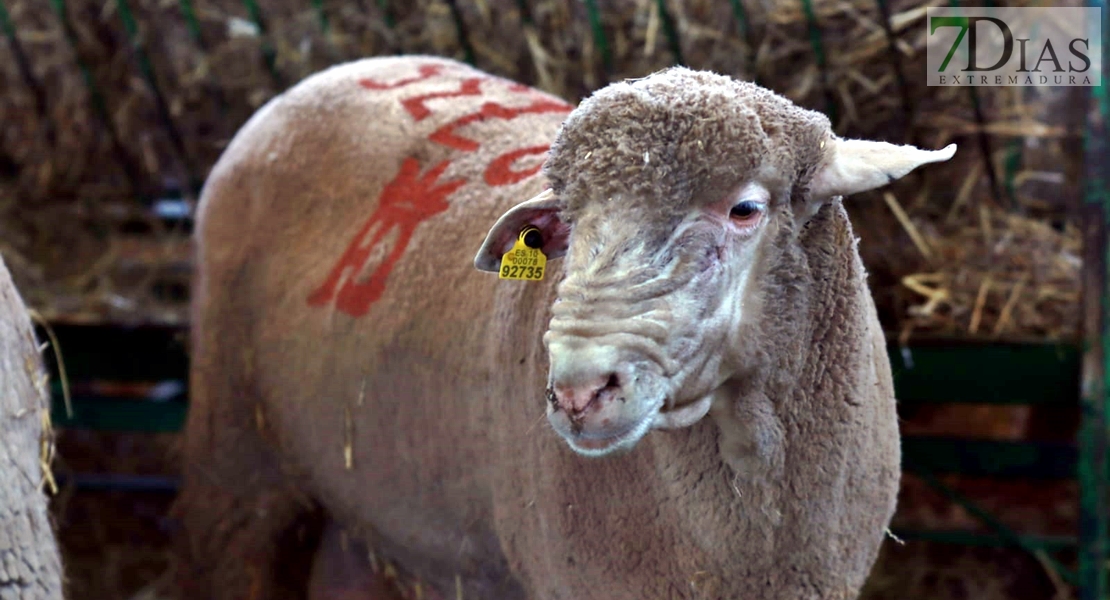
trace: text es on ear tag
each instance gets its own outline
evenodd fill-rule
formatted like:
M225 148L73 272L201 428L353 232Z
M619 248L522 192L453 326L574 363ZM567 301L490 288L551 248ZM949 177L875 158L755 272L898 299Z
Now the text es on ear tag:
M540 230L533 226L526 226L520 233L512 248L502 257L498 279L523 280L538 281L543 279L547 259L542 251L543 239Z

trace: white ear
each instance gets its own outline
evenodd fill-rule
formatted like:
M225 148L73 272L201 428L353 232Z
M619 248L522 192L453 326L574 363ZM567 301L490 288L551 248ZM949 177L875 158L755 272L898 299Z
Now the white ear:
M910 145L897 145L876 141L842 139L833 137L826 143L832 147L826 149L824 162L811 181L809 199L820 203L835 196L845 196L877 188L888 184L904 176L916 168L925 164L949 160L955 153L957 145L951 144L940 150L923 150Z
M548 259L559 258L566 253L570 228L559 218L560 203L552 191L547 189L530 199L513 206L498 219L489 231L474 260L475 269L496 273L499 269L502 256L511 249L522 228L530 225L540 229L543 241L541 248Z

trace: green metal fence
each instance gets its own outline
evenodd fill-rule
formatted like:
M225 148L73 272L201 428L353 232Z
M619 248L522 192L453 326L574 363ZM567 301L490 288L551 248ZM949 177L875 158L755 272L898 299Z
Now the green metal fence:
M902 405L925 403L997 403L1081 408L1081 425L1076 443L1057 444L908 437L904 440L904 466L969 511L993 532L990 536L961 531L899 531L899 537L956 543L1005 545L1021 548L1045 560L1078 589L1081 600L1108 599L1107 575L1110 466L1107 455L1110 432L1110 242L1110 182L1105 169L1110 165L1106 126L1110 115L1110 99L1105 86L1080 90L1092 110L1081 114L1086 168L1082 178L1085 255L1084 296L1084 338L1081 345L919 342L907 347L890 344L897 394ZM158 327L121 328L109 325L83 326L55 323L54 328L63 351L69 378L77 391L71 415L63 407L55 363L54 426L138 432L171 432L180 430L187 408L187 356L182 328ZM1014 531L940 481L947 472L999 478L1075 479L1080 487L1079 523L1075 536L1063 538L1029 536ZM135 66L154 99L160 125L173 147L191 193L196 194L203 183L197 166L190 159L142 43L127 0L110 0L132 46ZM4 0L0 0L0 25L24 84L32 90L40 116L48 123L46 136L52 138L43 83L36 78L30 58L11 20ZM131 182L138 189L137 167L122 146L103 95L79 53L73 52L88 89L91 107ZM289 84L276 65L274 47L268 36L264 9L254 0L241 0L261 38L260 57L279 90ZM76 481L87 486L173 491L174 481L85 474ZM612 72L610 43L601 24L602 2L583 0L603 73ZM1013 181L1010 167L1000 176L989 159L991 142L981 126L977 135L992 193L998 198L1008 193ZM821 27L810 0L801 0L806 16L810 44L819 66L826 63ZM676 63L684 62L678 32L664 0L656 0L664 34ZM203 50L206 44L191 0L176 0L192 41ZM458 3L468 0L448 0L466 60L475 61ZM49 0L69 42L76 49L77 39L64 0ZM141 383L130 393L97 392L83 385L103 381ZM741 1L731 0L736 35L747 38L752 32ZM909 115L912 103L896 53L892 52L892 69L896 72L903 108ZM321 0L308 0L320 29L327 33L331 18ZM892 49L895 41L886 0L876 0ZM1068 569L1053 557L1064 551L1078 554L1078 569ZM822 80L829 114L835 119L836 104L830 82ZM985 123L976 88L967 89L979 125ZM387 26L393 27L389 0L377 0ZM531 19L527 0L516 0L524 23ZM1104 38L1110 30L1103 1L1087 3L1102 9ZM1012 164L1020 148L1014 143L1007 166Z
M66 372L74 386L71 416L65 410L60 382L54 382L54 425L112 431L162 433L180 431L187 411L187 354L184 328L149 326L124 329L108 325L55 325L53 329L64 352ZM1100 531L1084 523L1076 537L1029 536L1012 530L941 481L942 475L955 474L1002 479L1067 480L1079 478L1086 498L1110 477L1106 463L1099 472L1081 472L1092 459L1092 448L1074 444L977 440L916 436L903 439L903 467L924 480L979 519L993 533L983 534L966 531L895 531L897 537L963 544L1019 547L1048 561L1065 581L1091 589L1103 576L1092 570L1087 581L1052 557L1064 552L1085 551L1088 561L1099 561L1104 552ZM1055 406L1062 409L1079 403L1084 354L1077 346L1032 343L966 343L937 340L904 347L892 342L888 347L899 401L903 406L934 403L986 403ZM136 384L131 395L82 391L83 384L100 381ZM97 486L111 480L132 489L143 488L141 482L96 478ZM172 489L173 484L157 478L146 483L156 489ZM134 355L148 357L143 363L133 362ZM1090 415L1085 417L1088 427L1092 426ZM1104 598L1094 594L1083 598Z
M1110 238L1107 233L1110 222L1110 183L1106 172L1110 159L1107 137L1110 132L1110 94L1106 80L1094 90L1084 140L1085 163L1084 182L1084 305L1085 329L1081 398L1082 418L1078 441L1079 451L1078 477L1080 482L1079 551L1078 581L1082 600L1107 598L1108 513L1110 509L1107 448L1110 422L1110 297ZM1107 10L1104 2L1094 4L1102 9L1103 53L1103 78L1107 72L1106 62Z

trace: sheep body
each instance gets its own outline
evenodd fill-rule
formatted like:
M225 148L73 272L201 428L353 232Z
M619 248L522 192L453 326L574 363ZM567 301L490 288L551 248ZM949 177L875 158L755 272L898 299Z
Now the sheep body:
M54 482L48 478L53 446L53 434L49 429L50 398L48 380L29 313L2 259L0 259L0 442L0 477L4 483L0 491L0 598L17 600L61 600L63 596L63 566L49 511L49 502L45 488Z
M239 132L210 176L197 216L198 276L193 312L192 405L187 423L183 490L176 509L185 527L177 548L176 579L189 598L295 597L307 577L323 588L320 563L309 572L317 536L288 537L312 515L322 516L325 540L357 539L443 597L550 600L692 598L826 599L856 597L874 560L895 505L899 468L897 425L885 347L846 214L835 193L861 177L810 167L835 158L826 120L754 87L736 88L755 95L767 108L739 108L743 126L708 124L676 142L654 123L683 122L666 95L681 105L703 84L713 101L729 107L730 79L682 70L662 74L644 86L596 94L560 129L572 107L555 98L445 59L418 56L368 59L331 68L306 80L262 108ZM652 428L627 451L592 460L578 455L543 423L543 391L555 380L542 342L557 295L570 301L570 275L591 271L588 255L609 256L604 235L629 241L633 231L662 231L664 193L685 194L692 210L711 210L696 199L731 189L737 178L760 178L770 196L766 231L734 247L750 259L744 317L720 355L745 368L720 381L704 401L670 390L673 412L661 407ZM542 226L551 261L540 282L502 281L471 266L491 267L521 214ZM700 165L687 144L729 135L747 136L787 174L764 169L740 146L705 151L742 156L744 166ZM617 139L611 117L628 98L641 98L642 131ZM548 201L548 184L584 206L561 208L576 217L565 268L558 266L568 228ZM640 135L671 168L666 175L626 162L643 154ZM795 186L826 190L829 197L802 208ZM643 211L602 201L630 197L642 188ZM675 339L697 329L697 319L675 321ZM554 139L546 177L538 167ZM704 385L695 375L681 389Z

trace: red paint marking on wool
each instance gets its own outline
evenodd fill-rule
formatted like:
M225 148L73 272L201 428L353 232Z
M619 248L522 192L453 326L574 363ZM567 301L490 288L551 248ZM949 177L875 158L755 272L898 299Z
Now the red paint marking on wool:
M459 118L439 128L429 136L429 140L452 148L464 151L474 151L480 147L480 142L455 134L456 130L469 124L488 119L499 119L510 120L522 115L546 113L569 112L570 107L562 102L547 100L538 100L525 107L508 107L492 102L483 104L479 111Z
M451 164L451 160L443 161L421 176L419 160L409 157L403 162L400 172L381 192L377 209L353 239L322 285L309 295L309 306L322 306L334 301L337 309L356 318L363 316L384 293L386 281L397 261L404 255L418 224L448 209L447 198L469 181L460 179L439 183L438 179ZM481 84L489 80L505 84L510 91L535 98L529 106L507 107L495 102L484 103L478 111L463 116L437 129L426 139L460 151L471 152L481 148L480 142L458 135L455 131L470 124L488 119L511 120L526 114L563 113L572 111L572 105L539 95L537 91L523 84L490 76L462 78L457 90L427 93L400 100L402 107L418 122L434 114L427 104L430 99L482 96ZM509 151L494 159L484 171L484 182L493 187L518 183L539 172L542 164L517 171L512 168L520 158L546 153L550 146L542 145ZM391 90L401 88L441 74L443 65L426 65L419 68L417 76L388 83L365 78L358 81L367 90ZM356 281L373 251L393 230L398 230L396 241L382 262L370 273Z
M445 199L468 182L462 178L438 183L438 179L450 165L450 161L443 161L421 176L419 160L410 157L405 160L398 174L382 191L377 209L354 238L323 284L309 296L308 303L313 306L325 305L334 298L337 309L355 317L365 315L373 303L380 299L385 290L385 283L395 264L405 252L417 226L428 218L446 211L449 206ZM395 228L399 229L394 245L380 265L361 282L355 280L372 251ZM363 240L373 230L373 237L364 245Z
M359 80L359 84L363 87L367 89L376 91L398 89L430 78L441 73L443 65L424 65L418 68L418 75L410 78L391 83L383 83L370 78L364 78Z
M485 78L468 78L461 82L458 90L453 91L435 92L409 98L402 100L402 105L416 121L420 121L432 114L431 110L427 107L426 102L433 99L473 96L480 96L482 92L480 87Z
M520 171L514 171L512 168L516 161L525 156L543 154L549 150L550 145L539 145L506 152L492 161L487 168L484 174L484 181L491 186L501 186L514 184L530 177L539 172L542 167L542 163Z

